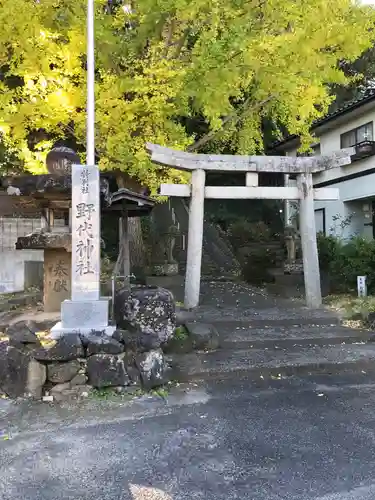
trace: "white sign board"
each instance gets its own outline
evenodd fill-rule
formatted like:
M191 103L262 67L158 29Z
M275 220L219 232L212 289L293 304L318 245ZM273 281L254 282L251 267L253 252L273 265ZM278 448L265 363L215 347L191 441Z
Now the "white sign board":
M366 276L357 276L357 285L358 295L359 297L363 297L367 296L367 291Z

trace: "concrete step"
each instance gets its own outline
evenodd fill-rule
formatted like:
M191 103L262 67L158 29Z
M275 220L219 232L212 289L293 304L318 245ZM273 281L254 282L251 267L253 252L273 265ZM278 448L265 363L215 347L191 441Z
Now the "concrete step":
M280 378L293 375L300 375L314 373L343 373L347 371L360 373L375 368L375 344L352 345L301 347L295 350L277 349L221 350L207 353L203 352L184 355L174 355L169 358L175 374L175 378L181 381L213 379L218 380L246 373L247 378L257 379L268 377L276 377Z
M303 308L299 305L295 308L278 306L265 308L257 307L253 307L249 300L249 307L239 307L235 308L236 297L227 297L227 304L231 299L235 304L229 304L225 307L219 303L215 306L209 306L199 307L194 311L198 321L207 322L220 325L231 324L236 321L245 323L253 327L264 327L268 325L273 326L327 325L338 325L341 321L339 317L326 310L322 309L315 310Z
M247 322L215 323L220 336L220 345L222 349L235 349L268 348L272 349L283 348L294 348L300 346L321 346L330 345L375 342L375 332L367 330L361 330L346 328L336 324L319 324L291 325L287 326L276 323L273 325L250 325Z

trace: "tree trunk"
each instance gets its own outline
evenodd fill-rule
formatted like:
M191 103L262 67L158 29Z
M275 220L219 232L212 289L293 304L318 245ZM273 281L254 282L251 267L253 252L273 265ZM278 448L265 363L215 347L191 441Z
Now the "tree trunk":
M140 217L129 217L128 222L129 248L130 248L130 262L131 268L140 268L143 270L146 262L144 241L143 237ZM119 171L116 175L116 179L118 188L127 188L139 193L144 193L144 188L135 180L127 175L127 174ZM118 265L121 270L123 256L119 254Z
M130 261L131 267L144 268L145 264L145 248L142 230L140 217L131 217L128 222L130 255Z

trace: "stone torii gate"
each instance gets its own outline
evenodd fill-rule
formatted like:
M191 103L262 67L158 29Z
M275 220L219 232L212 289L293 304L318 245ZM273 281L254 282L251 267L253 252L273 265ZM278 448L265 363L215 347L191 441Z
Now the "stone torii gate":
M147 144L147 149L154 163L180 170L191 172L191 184L161 184L160 194L165 196L190 197L187 258L185 285L185 307L190 309L199 305L203 235L204 207L204 198L219 199L266 199L299 200L299 220L303 258L306 303L308 307L315 308L321 306L322 300L314 212L314 200L339 200L339 192L338 188L313 188L312 174L336 167L351 164L351 155L355 154L354 148L348 148L323 156L299 157L211 155L207 154L193 154L174 150L154 144ZM206 172L242 172L246 174L246 186L205 186ZM297 174L297 186L275 187L258 187L258 172L269 172L289 174Z

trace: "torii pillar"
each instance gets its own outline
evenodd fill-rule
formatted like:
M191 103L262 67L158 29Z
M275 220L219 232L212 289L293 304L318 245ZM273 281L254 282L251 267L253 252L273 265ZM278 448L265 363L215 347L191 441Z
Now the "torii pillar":
M203 239L204 198L219 199L270 199L299 200L300 206L299 210L301 241L303 257L306 304L309 308L319 308L322 302L314 209L314 200L339 200L339 190L335 188L313 189L312 174L351 163L351 156L355 153L354 148L348 148L323 156L299 157L210 155L204 154L194 154L177 151L153 144L146 144L153 162L161 165L191 172L191 184L161 184L160 194L166 196L190 197L187 261L184 305L189 309L197 307L199 303ZM246 174L246 186L229 186L221 187L205 185L206 172L242 172ZM289 174L297 174L297 187L258 187L258 172L269 172Z

